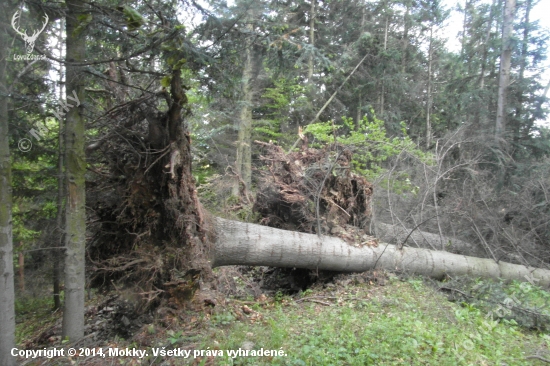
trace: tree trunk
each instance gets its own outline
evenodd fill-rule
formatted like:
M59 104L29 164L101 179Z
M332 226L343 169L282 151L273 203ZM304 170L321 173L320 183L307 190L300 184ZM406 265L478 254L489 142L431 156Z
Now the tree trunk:
M403 19L403 25L404 29L402 42L402 46L401 73L405 75L406 67L408 59L407 54L408 50L409 42L410 14L410 10L411 4L408 2L405 3L406 10Z
M532 5L532 0L527 0L525 6L526 7L525 12L523 36L521 52L521 57L518 81L519 86L517 89L517 102L514 121L512 128L512 132L514 144L518 144L521 138L520 134L522 122L522 117L524 114L523 108L524 96L524 80L525 70L527 66L527 60L530 29L530 13Z
M418 229L405 228L401 226L378 222L375 224L376 236L382 242L393 243L400 246L403 245L414 247L437 250L436 248L441 247L441 243L444 244L446 251L461 254L478 257L482 257L486 256L486 252L478 246L452 237L442 237L438 234L423 231Z
M426 149L429 149L431 144L432 131L431 120L432 98L433 100L432 93L432 65L433 43L433 24L430 28L429 48L428 53L428 72L427 93L426 116Z
M360 122L362 119L363 114L362 109L362 93L360 89L358 92L358 98L356 114L356 129L359 129L360 123Z
M7 30L5 25L9 24L7 20L8 8L4 2L0 8L2 15L0 15L0 57L0 278L0 365L11 366L15 365L15 358L11 356L11 350L15 345L14 277L13 258L12 213L12 200L11 167L8 133L8 111L7 68L7 61L9 45Z
M64 232L64 222L63 218L64 210L65 185L64 172L64 138L65 130L63 120L59 119L58 146L58 151L57 182L58 188L57 197L56 230L53 237L58 239L54 243L53 247L62 247L65 239ZM60 284L61 280L61 265L62 251L53 248L50 254L52 259L52 271L54 310L61 309L61 303L60 294L61 290ZM65 18L60 18L60 31L58 37L58 51L61 56L63 53L63 40L62 31L65 25ZM63 97L63 86L64 80L63 69L63 65L60 64L59 85L59 91L60 101Z
M516 0L506 0L504 12L504 20L502 34L502 49L500 61L499 83L498 90L497 112L495 130L495 137L500 138L503 136L506 125L507 92L509 84L511 62L512 48L511 35L512 37L514 15L516 4Z
M63 314L63 336L69 338L73 342L81 339L84 335L85 254L86 235L85 184L86 161L84 145L85 141L85 125L82 102L79 106L74 105L67 113L66 120L66 175L68 191L66 206L65 301L65 306ZM81 1L69 0L67 4L66 34L67 34L66 58L67 62L83 62L85 58L85 35L80 24L84 9ZM84 100L84 85L83 76L78 67L69 63L67 67L66 88L67 94L75 92L80 102Z
M310 16L309 23L309 43L313 49L315 42L315 18L316 14L315 12L316 0L311 0ZM314 57L313 52L309 55L308 64L308 71L307 78L309 87L312 87L313 81L312 79L314 70Z
M252 122L252 110L253 88L252 84L253 74L253 45L250 41L245 50L245 61L242 74L242 92L241 109L238 121L238 135L236 157L236 170L237 176L233 184L232 193L235 196L240 197L241 195L246 196L246 191L250 188L251 182L251 144ZM253 30L252 25L248 26L250 33Z
M382 243L372 246L354 246L339 238L282 230L264 226L216 218L215 223L217 236L211 258L212 268L227 265L253 265L328 270L346 272L362 272L370 269L381 268L393 271L402 271L440 279L447 275L458 276L462 275L487 277L521 281L534 281L541 286L550 286L550 270L538 269L502 262L497 263L490 259L484 259L431 250L405 247L400 249L393 245Z
M25 284L24 267L25 263L24 259L24 255L21 251L18 254L18 262L19 282L19 289L21 293L25 293Z
M314 59L315 37L315 28L316 8L316 4L317 0L310 0L309 25L309 44L311 47L310 54L308 58L308 63L306 79L307 79L307 94L309 95L308 102L308 109L312 114L314 110L314 103L316 94L315 85L313 82L314 66Z
M479 89L484 89L485 79L485 75L486 67L488 63L488 59L489 43L491 34L491 30L493 22L494 10L496 6L496 0L493 0L491 5L488 22L486 33L485 40L482 45L482 49L483 49L482 53L481 64L481 69L479 79Z
M385 96L385 71L384 69L380 82L379 107L379 117L383 117L384 112ZM384 57L386 57L386 53L388 40L389 22L389 18L387 15L385 19L384 38L384 42L383 47L384 53Z
M465 0L464 11L463 24L461 42L461 58L464 57L465 51L466 42L467 22L467 16L469 1Z

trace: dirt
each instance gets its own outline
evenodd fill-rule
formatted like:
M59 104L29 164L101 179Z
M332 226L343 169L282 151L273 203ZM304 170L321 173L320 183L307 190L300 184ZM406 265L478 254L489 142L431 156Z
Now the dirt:
M325 271L318 273L300 269L287 269L267 267L229 266L216 269L215 273L218 283L218 292L223 294L223 298L209 303L204 301L204 308L188 308L181 304L172 303L146 311L140 308L141 303L133 293L121 291L93 295L91 300L87 300L85 336L76 346L81 347L101 347L120 340L133 341L144 347L152 347L154 339L158 339L159 334L150 334L149 328L153 325L169 329L174 328L175 322L198 326L197 313L210 314L232 305L232 301L249 300L264 302L279 295L295 295L313 286L330 288L368 282L384 285L386 276L382 273L368 272L357 274L341 274ZM58 319L54 323L24 343L22 349L37 349L62 345L62 317L60 311Z

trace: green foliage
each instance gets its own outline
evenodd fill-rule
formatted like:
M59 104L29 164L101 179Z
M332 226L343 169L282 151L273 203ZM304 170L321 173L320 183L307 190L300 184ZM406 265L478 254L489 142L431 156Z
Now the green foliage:
M171 345L178 344L176 343L181 343L185 338L183 335L183 331L174 332L173 330L168 330L167 333L169 336L167 340L169 341Z
M262 96L262 97L270 101L264 106L271 109L271 113L269 115L276 120L280 120L283 116L283 111L287 110L291 104L298 104L306 102L305 98L306 88L304 85L300 85L297 77L292 79L285 78L281 77L273 81L274 86L270 88L266 88Z
M287 356L273 358L257 357L217 358L219 365L390 365L404 364L427 365L521 364L526 354L550 341L550 337L541 337L533 333L522 333L512 321L502 322L489 320L474 306L463 307L449 302L440 294L435 293L419 279L413 279L407 282L392 281L385 287L342 289L325 293L314 290L311 299L325 303L333 301L330 307L313 302L286 302L258 310L265 321L256 323L235 321L230 324L230 329L224 326L214 330L212 334L205 336L201 348L207 348L215 339L220 350L236 350L246 342L252 343L255 349L283 349Z
M16 155L12 164L13 178L13 204L12 208L13 220L13 241L19 245L18 250L28 250L41 234L44 220L49 220L55 217L57 209L55 198L57 183L57 177L53 171L56 167L55 157L47 154L40 154L36 156ZM48 121L49 132L44 135L43 141L56 141L57 130L49 124L53 121Z
M17 344L23 343L26 340L37 331L52 325L57 319L59 313L55 314L51 310L54 304L51 296L45 297L33 297L24 295L22 296L17 296L15 302L15 312L18 320L16 326L16 338ZM64 293L62 291L61 295L62 301Z
M171 87L170 86L171 80L171 76L165 76L161 79L160 84L165 88Z
M220 325L225 326L229 325L235 321L236 319L234 315L229 311L225 311L220 313L216 314L212 317L212 321L213 325Z
M30 229L25 226L25 222L28 218L28 213L21 212L19 205L13 205L12 211L13 215L13 236L14 242L18 243L22 241L26 243L35 240L40 235L40 231Z
M282 291L277 291L274 298L275 302L281 303L284 298L285 297Z
M461 301L464 310L457 311L457 317L463 319L473 313L484 316L486 319L507 321L525 328L546 331L550 329L550 294L541 288L527 282L519 282L515 281L508 283L501 281L461 278L457 278L447 284L446 287L456 289L463 294L456 292L451 294L452 299Z
M297 77L292 79L280 77L273 80L273 86L265 89L262 95L262 99L266 101L259 110L267 117L264 119L254 121L254 131L258 139L265 141L271 140L280 141L287 136L280 132L283 126L288 124L290 118L291 110L302 109L307 102L306 94L306 87L302 85Z
M343 124L338 126L330 122L323 122L311 124L306 127L305 132L314 136L314 146L321 146L328 143L336 143L350 147L353 151L353 168L356 173L363 175L368 179L373 181L380 177L385 171L384 164L388 159L403 154L413 157L429 164L433 161L432 155L419 149L407 134L405 125L401 123L401 137L389 137L383 121L377 118L371 109L372 118L365 116L356 124L352 118L342 117ZM403 181L406 183L407 177L403 177Z
M259 140L276 140L282 137L283 133L277 132L279 130L277 121L267 121L255 121L253 130L255 134L259 135Z
M208 178L212 176L215 172L209 164L205 163L198 166L197 165L193 171L193 174L195 181L197 185L202 185L207 183L208 182Z
M145 20L141 14L131 7L127 5L118 8L118 10L123 12L129 30L132 31L138 29L143 25L145 24Z

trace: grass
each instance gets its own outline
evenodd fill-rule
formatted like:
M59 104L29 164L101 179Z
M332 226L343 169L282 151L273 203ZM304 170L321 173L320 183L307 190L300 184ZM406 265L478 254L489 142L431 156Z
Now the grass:
M148 344L157 349L168 350L174 348L196 351L203 350L203 357L186 357L154 356L152 350L138 341L116 339L107 342L110 347L148 349L149 357L141 360L134 358L96 359L104 364L137 365L355 365L524 365L543 364L541 360L527 358L533 355L549 358L550 334L544 330L533 331L521 326L510 315L497 319L488 303L449 302L445 294L436 290L420 278L401 279L392 275L383 287L370 282L354 284L350 281L310 289L293 298L280 292L260 303L251 300L229 299L224 306L217 305L213 314L207 312L186 314L188 320L167 325L161 321L145 326L143 332L149 339ZM53 323L57 314L50 314L51 303L19 299L17 315L26 321L18 324L18 344L31 332ZM542 308L549 297L549 293L537 287L517 284L490 284L473 279L473 293L484 286L516 297L526 304L527 299ZM74 364L74 360L57 359L55 365ZM256 355L269 349L270 355ZM88 365L82 360L76 360L78 365ZM174 314L176 319L184 319Z
M21 344L30 337L33 336L50 326L59 318L59 312L52 312L53 306L54 304L51 296L47 297L18 296L15 301L16 325L16 343Z
M423 284L421 280L400 281L395 279L384 287L362 286L349 287L331 294L322 291L309 293L309 301L296 302L290 299L284 299L267 308L255 307L261 321L234 321L229 324L213 322L210 331L198 348L203 349L237 350L245 345L254 349L284 350L287 357L231 357L224 351L224 357L215 357L217 365L397 365L401 364L420 365L510 365L534 364L525 357L535 354L537 350L546 350L550 342L548 334L522 330L513 320L494 320L473 306L463 306L447 301L446 297ZM232 315L224 315L225 319L230 319Z

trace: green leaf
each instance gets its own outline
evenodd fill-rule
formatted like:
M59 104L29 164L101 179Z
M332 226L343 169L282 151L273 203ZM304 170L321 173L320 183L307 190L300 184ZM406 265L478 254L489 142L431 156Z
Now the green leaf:
M160 82L162 87L168 88L170 86L171 82L171 76L166 76L162 78Z
M118 10L122 11L125 16L128 28L131 31L138 29L144 24L145 24L145 21L142 15L134 9L127 5L118 8Z

